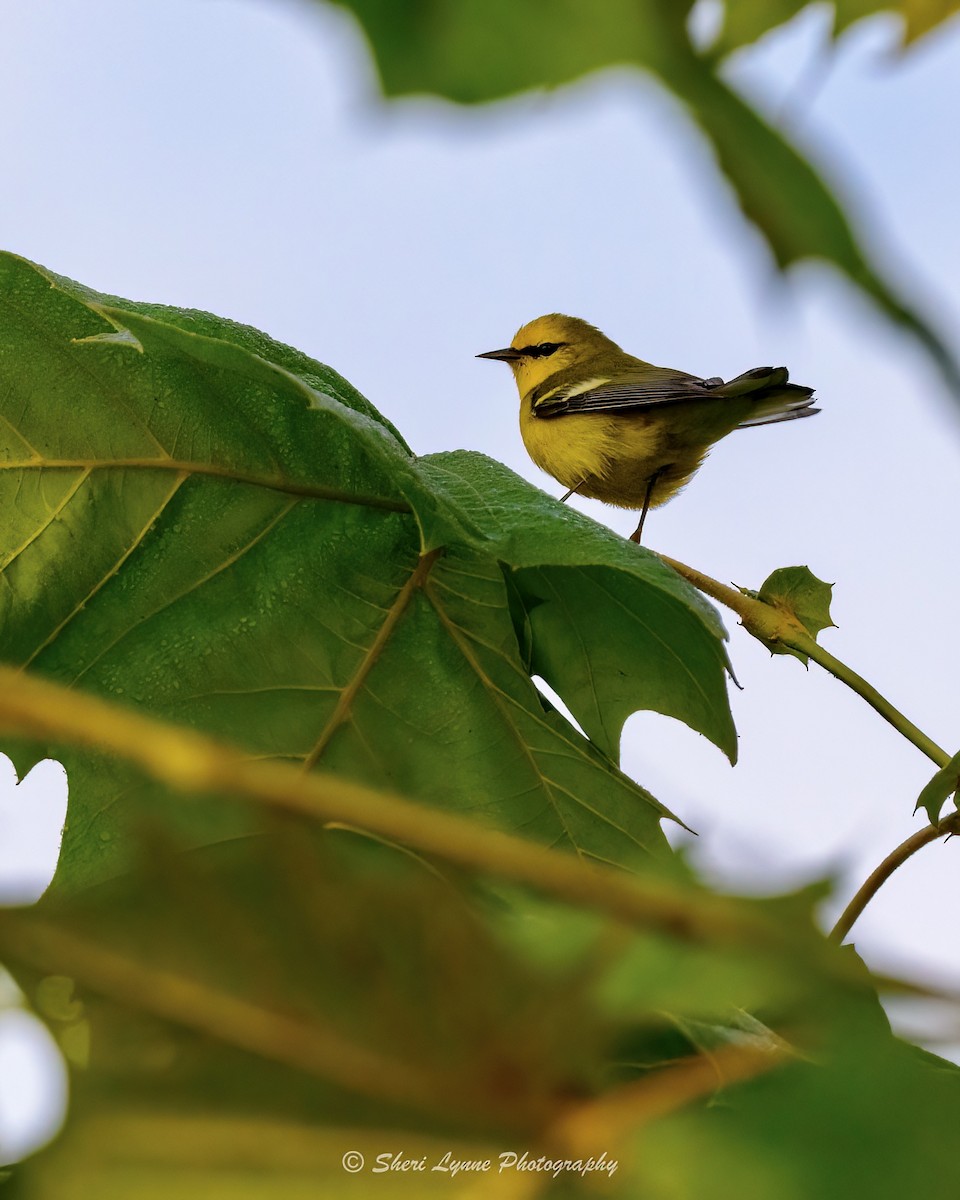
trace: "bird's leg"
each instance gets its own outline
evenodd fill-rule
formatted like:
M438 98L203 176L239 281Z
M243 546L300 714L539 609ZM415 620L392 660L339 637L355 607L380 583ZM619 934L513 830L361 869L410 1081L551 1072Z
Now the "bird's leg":
M651 499L655 485L665 468L662 467L652 474L647 485L641 514L637 528L629 539L639 545L641 541L642 532L644 524L649 508Z
M565 503L571 495L575 494L585 481L581 480L576 486L568 490L560 499L559 503Z

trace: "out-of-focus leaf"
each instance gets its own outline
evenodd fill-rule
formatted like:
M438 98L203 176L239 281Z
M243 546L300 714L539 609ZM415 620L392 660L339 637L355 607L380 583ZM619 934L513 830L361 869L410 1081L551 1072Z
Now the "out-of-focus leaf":
M461 103L485 102L532 88L555 87L615 62L647 64L671 56L674 41L686 39L684 24L693 0L606 0L601 9L589 0L408 0L402 5L391 0L334 0L357 16L370 43L386 96L432 92Z
M692 56L678 56L664 80L687 104L693 118L708 135L722 169L733 186L745 215L762 231L781 269L803 260L821 260L833 264L877 303L886 315L909 330L934 358L951 388L960 395L960 369L950 348L925 318L884 277L882 269L872 262L860 243L848 217L815 167L757 112L717 76L703 68Z
M226 1195L266 1200L266 1180L285 1195L301 1196L309 1172L329 1182L331 1195L365 1195L334 1184L343 1154L358 1150L369 1159L361 1175L370 1182L375 1154L483 1159L504 1150L559 1153L550 1138L570 1111L635 1080L664 1095L654 1111L671 1111L724 1085L709 1064L717 1048L758 1042L763 1026L737 1011L755 1001L805 1038L830 1038L834 1014L854 1001L857 991L772 961L762 948L730 954L680 939L640 937L608 920L529 897L521 888L480 891L454 873L344 830L319 832L297 820L273 819L253 837L188 853L157 831L147 832L130 875L68 898L48 895L34 908L0 913L0 953L56 1034L88 1022L90 1059L72 1072L70 1121L62 1138L21 1170L22 1195L34 1200L65 1196L153 1196L156 1181L191 1189L198 1200ZM691 1095L672 1095L671 1060L695 1058L706 1047L706 1083ZM813 937L809 899L787 898L781 910L800 938ZM618 1158L623 1129L616 1142L590 1149ZM782 1069L774 1058L762 1070Z
M333 372L258 333L206 314L102 303L89 291L9 255L0 260L5 303L0 329L0 659L226 739L258 756L300 760L483 819L622 866L668 850L659 823L666 810L611 763L625 712L648 704L678 716L732 752L733 736L725 698L723 630L711 609L655 560L583 518L559 517L556 503L500 469L466 457L420 465L388 423ZM70 802L57 883L76 887L123 869L130 817L169 808L161 787L87 749L13 747L21 766L42 751L64 761L70 780ZM236 836L249 827L246 813L199 801L166 814L196 845ZM598 741L593 746L538 696L518 636ZM593 686L584 677L607 635L596 622L608 622L626 669ZM546 637L560 638L571 662L552 664ZM486 484L510 502L483 497Z
M939 819L944 804L948 798L960 789L960 751L946 765L937 772L921 791L914 810L924 809L931 823L936 823Z
M861 19L881 13L896 14L904 19L904 42L909 43L929 32L960 11L959 0L865 0L834 0L834 33L838 34ZM802 10L814 7L814 0L724 0L724 18L721 34L711 49L714 53L726 54L753 42L771 30L789 21Z
M459 1161L496 1157L499 1148L436 1135L432 1137L406 1131L313 1124L297 1120L241 1114L178 1113L170 1109L106 1104L78 1113L57 1145L14 1172L9 1200L65 1200L70 1197L104 1200L170 1200L171 1195L195 1200L369 1200L372 1194L387 1200L450 1200L454 1186L450 1174L432 1170L447 1154ZM404 1163L427 1161L424 1170L399 1169L373 1174L379 1155Z
M811 1057L721 1092L712 1107L701 1105L649 1125L635 1141L622 1185L625 1195L643 1196L645 1200L740 1200L747 1195L762 1200L846 1200L851 1197L892 1200L919 1193L929 1200L950 1200L960 1192L960 1162L954 1150L954 1131L960 1104L960 1074L947 1063L940 1069L919 1061L910 1047L897 1043L884 1028L853 1008L835 1031L829 1044Z
M660 1021L651 1021L652 1014L661 1014L672 1022L730 1022L744 1011L766 1014L769 1020L815 1007L825 988L814 972L803 977L788 960L760 954L750 948L722 947L624 928L614 930L602 916L545 899L534 898L512 887L488 885L488 891L507 902L488 911L488 920L525 962L552 972L573 972L582 961L590 961L597 975L593 993L607 1020L651 1031ZM742 900L745 907L767 912L775 904L800 944L815 937L814 905L823 895L811 889L808 893L773 900Z
M817 0L722 0L723 18L720 31L710 48L712 54L727 55L754 42L767 33L787 23L804 10L826 7ZM834 11L833 31L835 36L862 19L884 13L902 17L904 43L910 43L939 26L960 11L960 0L846 0L832 0L830 6Z
M593 0L492 0L413 0L401 6L390 0L335 0L355 13L367 34L386 96L431 93L462 103L490 101L533 88L556 87L602 67L632 65L652 73L688 107L691 116L707 136L744 213L763 235L781 269L805 259L821 259L834 265L877 303L886 315L916 336L935 360L954 391L960 394L960 369L950 347L863 248L849 218L814 166L756 111L717 76L714 59L694 52L685 26L691 3L671 0L610 0L599 7ZM774 25L796 9L786 0L762 6L751 4L747 13L732 18L743 23L743 35L762 32L767 19ZM915 33L935 22L931 7L942 13L943 4L914 0L910 28Z
M810 0L723 0L723 24L717 39L710 47L711 53L724 55L755 41L771 30L787 22L809 5Z
M160 1182L182 1186L190 1197L306 1195L307 1179L327 1179L330 1196L370 1194L337 1187L343 1154L360 1150L370 1158L362 1174L369 1188L375 1153L439 1160L447 1149L466 1158L462 1138L532 1138L570 1098L595 1089L607 1034L603 1020L593 1015L582 972L547 973L496 943L450 878L391 848L342 832L320 834L299 822L274 821L256 837L187 854L155 832L147 837L131 875L66 900L49 896L28 911L0 913L0 942L24 989L58 1034L81 1013L92 1029L90 1063L72 1073L71 1115L64 1137L23 1169L24 1196L153 1196ZM45 973L67 969L76 986ZM428 1186L451 1176L427 1171ZM424 1187L400 1195L433 1195Z
M47 972L72 977L92 1032L89 1073L78 1075L74 1095L117 1093L151 1106L298 1120L320 1119L387 1125L415 1112L421 1128L523 1133L544 1124L564 1096L591 1090L604 1033L572 968L549 975L502 948L481 925L451 877L395 849L342 831L317 835L307 824L289 820L263 824L255 837L187 853L159 833L148 834L131 874L68 899L49 896L33 908L0 916L0 947L40 1011L49 1013Z
M834 0L835 14L835 29L838 33L860 19L882 12L894 13L904 18L904 42L910 43L937 27L960 11L958 0L901 0L897 3L890 0Z

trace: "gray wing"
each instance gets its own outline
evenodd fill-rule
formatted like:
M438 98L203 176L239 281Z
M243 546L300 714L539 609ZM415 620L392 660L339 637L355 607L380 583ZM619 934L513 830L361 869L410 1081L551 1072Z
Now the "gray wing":
M723 383L719 377L703 379L678 373L665 373L661 376L610 379L601 377L557 384L548 379L532 395L534 414L540 417L550 417L573 413L634 411L704 398Z

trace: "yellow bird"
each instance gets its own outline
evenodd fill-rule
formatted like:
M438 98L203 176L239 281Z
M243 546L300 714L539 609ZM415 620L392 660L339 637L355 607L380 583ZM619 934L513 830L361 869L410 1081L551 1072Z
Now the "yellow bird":
M522 326L507 348L477 355L509 363L521 397L520 426L524 445L534 462L568 489L563 501L574 493L642 512L632 539L639 543L647 511L666 502L687 483L699 467L711 446L734 430L814 415L813 389L789 383L786 367L758 367L725 382L718 377L704 379L678 370L659 367L628 354L596 328L580 318L551 313Z

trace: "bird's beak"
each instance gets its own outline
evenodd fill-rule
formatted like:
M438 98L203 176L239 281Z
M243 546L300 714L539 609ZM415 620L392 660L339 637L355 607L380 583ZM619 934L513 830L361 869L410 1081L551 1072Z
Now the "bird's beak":
M509 362L516 361L522 357L519 351L511 347L505 348L487 352L476 355L477 358L481 358Z

